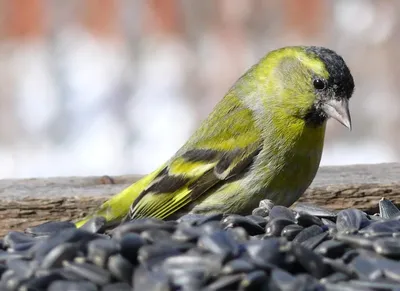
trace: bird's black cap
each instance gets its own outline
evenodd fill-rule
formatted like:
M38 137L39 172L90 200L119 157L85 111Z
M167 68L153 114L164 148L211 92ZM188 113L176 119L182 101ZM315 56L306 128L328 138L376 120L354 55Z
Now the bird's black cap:
M349 69L346 64L342 57L332 50L327 48L314 46L306 47L306 52L314 54L325 63L325 65L330 77L327 81L328 83L328 87L334 88L336 95L341 98L345 98L349 99L352 95L354 90L354 81Z

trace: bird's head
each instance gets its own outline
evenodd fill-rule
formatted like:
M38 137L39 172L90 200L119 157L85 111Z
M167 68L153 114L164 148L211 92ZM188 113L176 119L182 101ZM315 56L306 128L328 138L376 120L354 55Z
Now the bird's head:
M256 65L250 71L251 82L256 86L258 92L262 91L261 98L265 107L274 107L275 112L291 115L305 120L312 125L321 125L330 117L334 118L345 126L351 129L351 119L349 111L349 100L354 90L354 81L349 69L342 58L332 50L322 47L304 46L287 47L270 52Z

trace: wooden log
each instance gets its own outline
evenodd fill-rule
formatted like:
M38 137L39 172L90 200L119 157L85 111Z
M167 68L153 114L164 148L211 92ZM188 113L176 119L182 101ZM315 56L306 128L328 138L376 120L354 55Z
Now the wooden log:
M137 174L111 177L107 176L97 177L67 177L28 179L14 179L0 180L0 236L11 230L22 230L29 226L53 220L70 220L82 217L93 210L109 197L125 188L138 179ZM388 163L386 164L339 166L331 166L321 167L314 181L310 187L299 201L315 203L336 210L353 207L372 212L376 211L379 198L385 197L400 205L400 163Z

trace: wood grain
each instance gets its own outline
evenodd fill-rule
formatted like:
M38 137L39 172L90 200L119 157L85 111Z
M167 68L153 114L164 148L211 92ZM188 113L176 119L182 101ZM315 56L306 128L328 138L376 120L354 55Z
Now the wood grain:
M138 179L139 175L111 176L94 177L64 177L32 179L14 179L0 180L0 235L4 235L8 230L21 230L31 225L35 225L51 220L69 220L82 217L99 205L109 197L125 188ZM310 187L299 201L315 203L333 209L341 209L353 207L372 212L376 211L378 202L381 197L385 197L400 205L400 164L396 163L383 164L321 167L314 181Z

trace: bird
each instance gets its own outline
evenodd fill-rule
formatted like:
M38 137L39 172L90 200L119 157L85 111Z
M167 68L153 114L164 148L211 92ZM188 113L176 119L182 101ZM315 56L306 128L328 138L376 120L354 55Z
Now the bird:
M217 213L247 215L264 199L270 199L277 205L290 206L302 195L312 182L318 170L323 149L327 121L332 118L351 130L352 123L349 108L349 101L354 91L354 79L343 58L330 48L316 46L287 46L270 51L238 79L193 134L173 156L158 168L105 202L95 211L76 223L78 228L94 217L104 217L107 223L118 223L130 220L150 217L165 220L176 219L185 214L198 214L207 215Z

